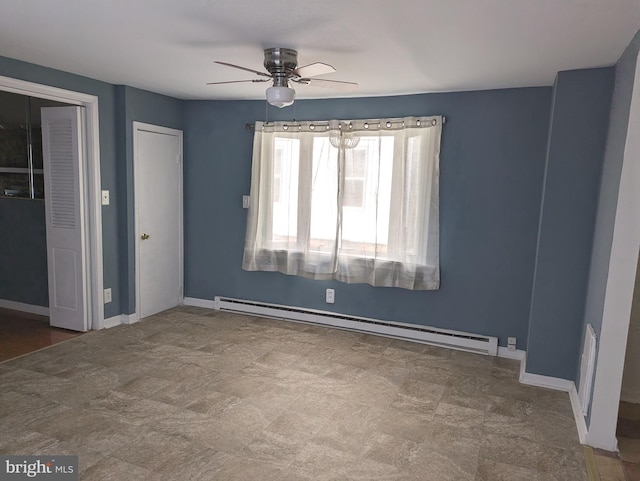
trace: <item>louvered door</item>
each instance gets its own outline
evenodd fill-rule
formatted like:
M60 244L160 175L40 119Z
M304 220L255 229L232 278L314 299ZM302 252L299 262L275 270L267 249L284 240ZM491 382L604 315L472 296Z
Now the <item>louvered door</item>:
M88 325L85 252L83 194L82 170L85 145L83 134L83 111L81 106L42 108L42 128L45 186L45 201L48 271L50 325L57 327L86 332Z

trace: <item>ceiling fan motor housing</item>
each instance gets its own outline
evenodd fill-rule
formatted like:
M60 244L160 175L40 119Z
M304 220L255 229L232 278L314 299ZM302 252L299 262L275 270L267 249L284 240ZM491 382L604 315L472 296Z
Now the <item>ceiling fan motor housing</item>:
M273 76L274 86L279 86L288 87L288 78L292 76L297 66L297 51L292 49L284 48L270 48L264 50L264 68Z

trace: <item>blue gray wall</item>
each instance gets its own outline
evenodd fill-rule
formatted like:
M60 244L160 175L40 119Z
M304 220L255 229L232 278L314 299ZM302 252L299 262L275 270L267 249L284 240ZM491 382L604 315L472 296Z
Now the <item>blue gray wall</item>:
M0 57L0 75L97 96L99 101L100 153L101 161L100 165L102 188L114 192L118 184L118 175L115 121L115 86L100 81L3 57ZM120 314L122 310L120 303L119 282L122 256L119 251L119 217L125 214L127 201L123 199L113 198L110 205L102 208L104 278L104 287L112 287L114 302L105 305L105 318ZM24 302L36 304L35 300Z
M532 295L527 348L527 372L573 380L580 348L580 338L576 334L582 327L601 170L605 146L614 76L614 68L559 72L555 82L546 161L536 258L536 265Z
M24 199L0 198L0 299L40 306L48 307L48 286L46 241L45 206L44 201Z
M180 130L183 130L183 101L169 97L126 86L116 86L117 113L116 128L118 139L119 181L117 193L118 198L128 199L125 214L120 217L119 231L127 234L119 236L119 251L122 256L120 260L120 303L123 313L128 314L134 313L136 308L135 289L135 211L134 200L133 137L133 122L137 121Z
M132 121L139 121L178 129L182 129L183 101L125 86L116 86L92 79L11 59L0 57L0 75L98 96L99 108L101 179L102 188L111 191L110 205L102 208L104 287L111 287L113 301L105 306L105 319L124 313L132 313L135 309L134 257L133 202L133 154ZM46 305L46 288L44 301L40 294L23 293L20 302L38 305ZM19 301L16 295L4 299ZM0 261L4 257L0 250Z
M241 269L246 219L246 212L241 205L242 195L249 193L252 146L252 134L245 131L244 124L265 118L265 103L261 101L187 101L185 112L185 296L207 299L220 295L341 312L351 314L467 331L498 336L504 346L507 336L517 336L523 349L526 343L551 95L551 88L521 89L371 98L297 101L291 108L268 110L268 120L287 119L369 118L440 114L448 118L443 130L441 158L441 288L437 291L414 291L308 280L276 273L246 272ZM328 287L336 289L336 303L330 306L324 302L324 290Z

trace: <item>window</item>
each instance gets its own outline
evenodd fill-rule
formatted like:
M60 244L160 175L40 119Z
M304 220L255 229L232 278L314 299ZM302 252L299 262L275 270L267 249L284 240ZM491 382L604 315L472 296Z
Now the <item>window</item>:
M317 279L335 279L345 282L419 289L435 289L439 288L438 223L438 173L441 117L410 117L402 119L288 123L256 123L251 192L243 268L247 270L275 271Z
M351 154L345 158L345 173L343 205L344 208L356 208L365 209L365 183L368 172L367 167L373 167L368 165L366 151L361 148L360 149L351 151Z

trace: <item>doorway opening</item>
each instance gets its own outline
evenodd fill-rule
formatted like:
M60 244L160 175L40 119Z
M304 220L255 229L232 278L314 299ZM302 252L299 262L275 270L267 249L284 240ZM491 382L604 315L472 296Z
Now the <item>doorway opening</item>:
M87 221L84 227L84 233L87 240L86 256L81 260L87 271L86 283L88 312L87 326L91 329L100 329L104 327L103 295L102 227L100 193L100 167L98 117L98 97L25 81L0 76L0 91L71 105L85 107L84 126L87 139L86 158L83 165L82 178L86 188L82 198L86 207ZM29 312L42 315L47 313L46 308L26 303L9 301L2 304L0 297L0 307Z
M11 234L0 237L0 297L3 301L0 305L18 310L26 305L29 312L35 316L47 315L48 301L48 292L44 190L44 171L41 126L41 108L69 105L64 103L0 90L0 213L4 231ZM28 339L15 339L18 331L12 328L18 313L10 316L6 312L0 318L0 329L22 345ZM21 331L23 338L30 335L31 329ZM8 347L4 352L13 351Z

